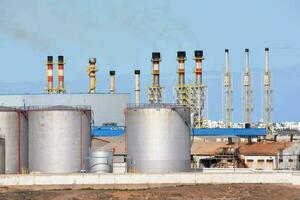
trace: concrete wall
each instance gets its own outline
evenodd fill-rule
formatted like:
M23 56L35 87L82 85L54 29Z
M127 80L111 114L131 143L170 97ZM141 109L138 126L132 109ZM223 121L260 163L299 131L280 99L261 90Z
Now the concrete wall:
M300 155L300 143L294 143L289 147L283 150L282 155L283 155L281 158L283 162L279 162L279 169L288 169L299 170L300 168L300 161L299 163Z
M277 156L244 156L245 163L248 168L257 169L269 169L267 170L277 169L278 165L278 160ZM251 162L252 161L254 162Z
M286 171L281 171L259 172L255 171L251 172L247 171L243 172L243 171L232 172L228 171L221 171L219 168L219 171L201 172L176 173L158 174L83 174L69 174L55 175L39 174L17 175L0 175L0 185L12 186L46 185L89 185L98 184L102 185L109 184L113 185L122 184L128 185L135 184L199 184L242 183L260 183L283 184L287 184L300 185L300 172Z

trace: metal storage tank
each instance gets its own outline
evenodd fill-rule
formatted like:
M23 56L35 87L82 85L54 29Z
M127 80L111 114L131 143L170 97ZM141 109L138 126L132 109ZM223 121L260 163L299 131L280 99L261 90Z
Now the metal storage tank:
M56 106L52 107L47 107L43 108L39 107L30 107L28 110L29 134L29 171L33 172L50 173L72 173L87 169L88 163L85 162L89 155L91 123L91 111L89 107L77 107Z
M4 136L5 140L5 163L6 173L20 173L24 169L28 169L28 142L27 117L25 112L20 109L8 107L0 107L0 135Z
M89 162L89 172L94 173L111 173L113 168L113 151L111 150L100 149L96 149L90 153Z
M5 140L4 138L0 138L0 174L5 174Z
M182 106L167 104L145 104L138 107L128 105L126 116L127 146L128 152L127 163L129 172L152 173L181 172L185 172L190 170L191 141L190 132L190 112L189 108Z

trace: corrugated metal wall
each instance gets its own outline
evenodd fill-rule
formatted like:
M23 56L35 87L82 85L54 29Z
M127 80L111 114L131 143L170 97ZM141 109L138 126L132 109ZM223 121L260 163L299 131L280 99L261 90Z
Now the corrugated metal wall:
M64 105L71 106L82 105L86 105L91 106L94 116L94 120L95 126L101 126L105 123L115 123L120 126L125 126L125 121L124 110L130 101L130 94L124 93L118 93L114 94L34 94L12 95L0 95L0 106L45 106Z

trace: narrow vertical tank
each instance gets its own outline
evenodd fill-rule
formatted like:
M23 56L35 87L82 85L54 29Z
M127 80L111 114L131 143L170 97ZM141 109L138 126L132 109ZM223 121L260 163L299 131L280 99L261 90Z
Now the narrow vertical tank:
M95 149L90 153L89 162L89 172L94 173L111 173L113 168L113 151L111 150L99 149Z
M0 174L5 174L5 140L4 138L0 138Z
M28 141L27 122L27 118L26 113L19 109L7 107L0 107L0 133L5 139L5 165L6 173L20 173L24 169L28 169Z
M190 157L191 151L190 128L190 111L187 107L168 104L149 104L145 105L141 105L137 107L133 106L128 106L126 115L127 119L126 121L127 129L127 142L128 154L127 163L129 172L146 173L157 173L180 172L185 172L190 170Z
M91 110L87 107L77 107L55 106L56 107L36 108L32 107L28 109L29 135L29 171L33 172L50 173L71 173L78 172L81 170L86 170L88 166L87 160L89 152L90 142L91 118Z

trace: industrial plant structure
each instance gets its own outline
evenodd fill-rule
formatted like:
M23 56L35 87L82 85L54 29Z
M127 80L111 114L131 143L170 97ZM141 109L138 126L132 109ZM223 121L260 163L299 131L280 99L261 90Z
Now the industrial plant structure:
M109 71L109 91L105 93L96 93L96 73L98 69L96 65L96 58L90 58L88 70L89 82L89 90L85 93L70 93L65 89L64 80L64 57L59 55L56 62L51 55L47 57L47 87L44 94L0 95L0 135L4 137L0 139L0 172L5 173L20 173L34 172L47 173L76 173L80 172L101 173L112 173L114 166L114 148L96 148L92 146L91 139L97 139L102 142L98 137L104 134L111 136L122 135L125 141L124 160L120 159L123 163L127 162L128 172L149 173L187 172L191 170L191 147L194 142L195 136L206 136L216 135L246 137L265 137L267 132L265 128L251 127L252 121L252 99L251 76L249 64L249 50L245 49L246 62L243 82L244 88L244 116L243 127L233 128L232 124L233 102L233 96L232 83L229 62L229 50L225 49L224 97L224 126L213 129L207 128L207 86L203 81L203 50L194 51L195 64L194 69L195 80L191 83L186 83L186 61L188 56L185 51L177 51L177 58L178 64L177 68L178 80L174 90L176 94L175 104L164 103L163 96L164 89L160 83L160 68L161 56L160 52L153 52L151 60L152 64L152 84L147 88L148 104L141 103L141 72L138 68L134 71L135 83L135 103L131 104L129 93L118 93L116 86L116 71ZM271 115L272 107L271 95L272 91L269 67L269 49L265 48L265 60L264 83L265 90L264 106L266 127L271 126ZM57 64L58 76L57 86L53 83L54 64ZM228 160L237 158L239 152L235 151ZM223 156L223 151L217 156ZM239 164L233 164L236 168Z
M203 55L203 50L198 50L194 52L195 68L194 72L195 74L195 82L190 84L185 84L185 69L186 51L181 51L177 52L178 68L178 82L175 87L176 97L176 104L181 105L187 106L191 109L192 119L192 127L197 128L201 128L205 127L205 120L207 120L207 89L206 85L202 81L202 61L204 60Z

